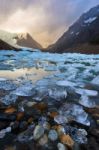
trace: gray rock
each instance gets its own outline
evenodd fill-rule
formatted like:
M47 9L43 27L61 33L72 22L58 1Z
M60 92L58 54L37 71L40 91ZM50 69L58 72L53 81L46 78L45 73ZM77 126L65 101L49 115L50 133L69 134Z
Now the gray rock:
M48 136L48 138L52 141L56 141L58 139L58 135L56 131L57 130L50 130Z
M58 150L67 150L66 146L61 143L58 143L57 146Z
M34 140L38 140L39 138L43 136L44 132L44 128L42 126L38 125L37 125L34 130L33 136Z
M48 143L48 138L46 134L44 134L44 135L39 141L39 145L43 146L44 145Z

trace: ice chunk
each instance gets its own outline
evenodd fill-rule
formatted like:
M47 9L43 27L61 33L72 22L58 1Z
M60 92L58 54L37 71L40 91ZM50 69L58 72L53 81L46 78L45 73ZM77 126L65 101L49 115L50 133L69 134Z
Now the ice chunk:
M58 123L59 124L69 123L68 122L68 121L66 117L66 116L59 115L54 117L54 121Z
M14 81L7 80L4 80L0 81L0 89L7 90L12 90L16 89L17 85L16 87L15 83L12 82Z
M30 83L25 83L27 84L22 85L16 89L13 93L19 96L31 96L35 94L34 86Z
M14 92L11 92L10 94L5 96L6 97L1 98L2 103L7 104L5 105L9 105L15 103L18 98L19 97L12 93Z
M0 81L7 81L7 79L5 78L0 78Z
M91 83L99 86L99 75L95 77L91 82Z
M82 129L78 129L76 135L75 141L81 144L88 142L87 141L87 136L86 138L87 134L86 130Z
M11 131L11 127L7 127L7 128L0 131L0 139L5 138L3 137L7 134L5 133L10 133Z
M75 104L67 104L63 105L60 109L60 114L64 116L67 116L68 120L71 120L72 119L82 124L84 124L88 126L90 126L90 122L88 118L88 114L83 110L83 107Z
M76 86L76 83L70 81L65 80L59 81L55 84L59 86L65 86L63 87L71 86L69 87L73 86Z
M75 142L80 143L78 144L82 144L87 142L87 136L86 138L87 134L86 130L82 129L79 129L75 127L69 126L66 125L65 128L65 133L71 135L71 136Z
M90 100L88 96L86 95L82 95L80 100L79 103L84 106L90 108L92 108L96 106L95 101Z
M61 99L66 99L67 95L67 92L65 88L57 87L58 86L54 87L53 89L53 86L50 90L49 88L49 97L50 97L58 101L63 100Z
M98 92L94 90L83 89L79 88L80 89L76 89L76 93L83 95L92 96L97 96L98 94Z
M48 91L46 87L40 87L36 89L36 93L34 94L33 99L37 101L41 101L46 97L48 96Z

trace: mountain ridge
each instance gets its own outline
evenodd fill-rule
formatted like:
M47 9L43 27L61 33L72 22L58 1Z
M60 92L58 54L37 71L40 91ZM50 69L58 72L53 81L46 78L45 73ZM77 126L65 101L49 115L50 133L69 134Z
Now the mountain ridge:
M96 5L98 6L92 8L87 12L80 16L80 17L75 23L71 25L67 31L57 40L55 44L51 45L47 48L47 51L52 52L57 52L61 53L66 52L70 52L87 53L99 53L99 5ZM88 49L83 49L84 47ZM93 48L96 47L96 50ZM86 45L88 46L83 46Z
M35 48L38 49L42 49L42 47L39 43L35 41L29 33L11 33L7 31L1 30L0 31L0 40L1 40L10 45L13 47L15 47L17 49L21 49L25 47L35 49Z

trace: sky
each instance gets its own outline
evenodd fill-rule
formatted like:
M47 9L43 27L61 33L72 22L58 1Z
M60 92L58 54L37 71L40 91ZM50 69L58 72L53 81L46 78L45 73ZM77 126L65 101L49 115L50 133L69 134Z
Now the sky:
M29 32L35 40L36 40L45 47L53 43L67 30L69 26L75 22L80 16L83 12L85 12L91 8L99 4L99 0L0 0L0 29L6 30L10 32Z

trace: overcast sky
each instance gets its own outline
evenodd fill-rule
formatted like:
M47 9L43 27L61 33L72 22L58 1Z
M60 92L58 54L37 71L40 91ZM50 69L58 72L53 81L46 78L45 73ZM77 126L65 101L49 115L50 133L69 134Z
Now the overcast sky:
M44 46L46 46L49 44L53 43L62 35L64 31L66 31L71 24L84 12L88 10L90 8L99 4L99 0L0 0L0 29L9 30L7 31L14 32L28 32L39 42Z

